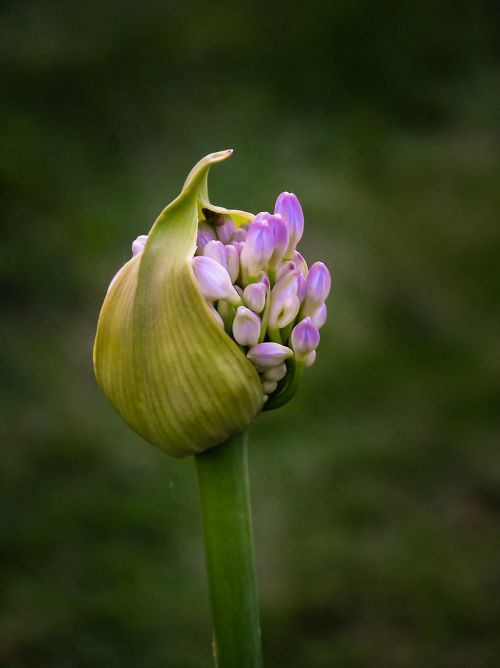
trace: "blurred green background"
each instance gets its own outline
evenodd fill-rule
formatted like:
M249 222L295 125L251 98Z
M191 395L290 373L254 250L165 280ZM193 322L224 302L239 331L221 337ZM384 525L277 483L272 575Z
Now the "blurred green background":
M335 283L318 358L292 405L259 418L251 432L251 466L257 560L266 666L291 668L494 667L500 657L500 383L498 270L500 241L500 55L498 3L481 1L266 3L90 0L82 2L4 2L0 13L2 230L1 255L1 526L0 665L10 668L68 668L94 666L200 668L210 665L210 628L194 461L170 459L137 438L114 413L95 384L90 357L96 320L109 280L130 253L130 243L178 192L188 171L206 153L233 146L234 158L211 171L213 202L254 211L270 209L282 189L298 193L306 214L306 231L301 250L310 262L321 258L333 271Z

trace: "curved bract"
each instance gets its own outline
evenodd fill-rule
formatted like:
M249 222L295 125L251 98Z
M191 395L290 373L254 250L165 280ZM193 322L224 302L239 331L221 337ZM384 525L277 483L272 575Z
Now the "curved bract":
M124 265L110 287L101 311L94 348L94 366L98 383L118 413L140 435L169 454L179 457L200 452L219 444L246 427L262 408L263 398L259 377L254 367L237 345L216 323L194 277L191 262L195 252L198 223L203 210L231 216L237 225L247 222L254 216L241 211L227 210L210 204L207 192L207 176L211 165L230 157L231 150L208 155L196 165L189 175L181 193L160 215L150 231L144 250Z

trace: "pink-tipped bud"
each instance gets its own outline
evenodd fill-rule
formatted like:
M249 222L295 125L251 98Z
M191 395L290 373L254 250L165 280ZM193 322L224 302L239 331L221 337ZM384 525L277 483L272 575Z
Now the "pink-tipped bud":
M319 329L325 324L327 317L327 308L325 303L320 306L312 313L311 318L312 322L317 329Z
M307 355L316 349L320 341L320 337L318 329L313 325L310 317L307 317L296 325L292 331L291 336L291 344L297 360L303 361Z
M298 280L297 288L297 292L299 299L300 302L302 303L306 295L306 280L303 276L303 275L299 273Z
M261 313L264 309L266 301L267 291L267 286L262 282L249 284L243 291L243 301L247 307L256 313Z
M273 231L271 226L263 214L259 214L249 227L246 241L241 253L241 261L243 269L250 278L258 275L259 271L266 269L274 249L274 240Z
M306 281L306 296L303 304L302 311L304 315L311 315L326 299L330 291L331 285L331 279L330 274L326 266L321 262L314 263L309 271Z
M219 239L223 244L228 244L233 234L237 230L233 219L228 216L223 216L224 221L223 224L218 226L216 231Z
M240 306L237 310L233 323L233 332L234 338L240 345L250 347L255 346L258 342L261 329L261 321L258 315L244 306Z
M280 297L286 293L291 292L298 293L299 281L299 277L300 275L293 262L288 262L285 266L285 270L279 272L277 281L272 290L271 297L273 299Z
M210 225L205 222L201 222L198 224L197 243L197 252L199 255L203 254L203 251L206 245L211 241L217 239L214 227Z
M269 318L268 323L271 328L276 328L280 329L288 325L295 320L300 308L300 302L296 293L290 290L283 292L276 292L274 288L271 294L271 303L269 313Z
M210 240L205 246L203 251L203 255L211 258L217 262L227 270L227 263L226 250L224 245L221 241L217 240Z
M242 227L240 227L235 230L232 235L231 239L231 243L238 242L245 242L247 237L247 229Z
M273 231L274 247L273 253L270 260L269 265L274 268L278 266L288 248L289 238L288 228L284 219L279 215L269 216L268 219Z
M262 380L278 382L286 375L287 371L286 363L281 365L267 369L262 375Z
M194 274L203 295L208 301L217 301L221 299L225 299L235 306L241 304L241 299L233 286L229 275L225 268L212 258L203 256L197 256L192 259L192 266Z
M240 269L240 257L237 249L232 245L225 245L226 261L226 266L232 282L235 283L238 277Z
M137 255L143 251L148 238L147 235L141 235L136 238L132 244L132 252L133 256Z
M263 370L280 365L287 359L293 356L293 353L291 349L283 345L271 342L265 342L256 345L249 350L247 356L256 367Z
M291 254L296 247L302 236L304 229L304 218L302 209L299 201L295 194L286 192L282 192L279 196L276 202L275 209L275 214L280 214L287 224L289 236L289 242L287 250L287 254Z
M299 251L295 250L293 253L292 258L303 277L306 278L308 273L308 266L306 261Z

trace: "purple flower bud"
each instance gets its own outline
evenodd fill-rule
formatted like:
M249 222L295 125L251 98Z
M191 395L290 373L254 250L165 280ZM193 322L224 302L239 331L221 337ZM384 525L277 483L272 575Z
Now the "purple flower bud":
M296 266L295 262L291 261L286 261L280 267L276 278L278 282L282 276L296 270Z
M216 240L216 234L214 228L210 225L203 221L198 224L197 243L197 252L200 256L203 252L204 248L209 241Z
M216 322L221 328L222 329L224 329L224 322L221 316L212 304L208 303L209 308L212 315Z
M293 253L293 260L304 278L306 278L308 273L308 268L307 263L301 253L296 250Z
M132 252L133 256L137 255L143 251L148 238L147 235L141 235L136 238L132 244Z
M265 306L267 291L267 286L262 282L249 284L243 291L243 301L247 307L256 313L261 313Z
M227 261L226 250L224 245L221 241L215 240L210 240L205 246L203 251L203 255L211 258L217 262L227 270Z
M235 306L241 304L241 299L232 284L228 272L216 261L209 257L201 256L197 256L192 259L192 266L194 274L203 295L208 301L217 301L221 299L225 299Z
M304 359L304 365L305 367L309 367L313 365L316 359L316 352L315 350L308 353Z
M299 273L298 279L297 292L299 299L300 302L302 303L306 295L306 280L301 273L300 275Z
M247 354L247 356L256 367L263 370L280 365L282 363L287 359L293 356L293 353L291 349L278 343L268 342L258 344L251 348Z
M310 317L307 317L297 324L292 331L291 336L291 344L297 360L301 360L303 361L308 354L316 349L320 341L320 337L318 329L313 325Z
M330 274L326 266L321 262L314 263L309 271L306 281L306 296L303 304L302 311L304 315L311 315L326 299L330 291L331 285L331 279Z
M282 192L279 196L276 202L275 209L275 214L280 214L287 224L289 235L289 242L287 250L287 254L291 254L300 240L302 236L304 228L304 218L302 209L299 201L295 194L286 192Z
M246 274L250 277L256 276L258 272L266 268L274 250L274 237L272 228L267 219L264 218L262 214L259 214L249 227L246 241L244 247L241 252L241 260L242 266Z
M296 293L290 290L283 292L276 292L274 288L271 294L271 303L269 313L269 318L268 323L271 328L276 328L281 329L291 323L296 317L300 308L300 302Z
M233 331L234 339L241 345L250 347L255 346L258 342L261 330L261 321L258 315L244 306L240 306L237 310L233 325Z
M235 283L238 277L240 269L240 257L238 252L236 248L232 245L226 245L225 248L226 258L226 262L227 270L230 276L232 282Z
M275 391L277 387L277 382L273 381L263 381L262 384L262 389L264 393L264 394L268 395Z
M280 263L288 247L289 239L289 235L287 225L284 219L279 215L272 216L269 216L268 220L273 230L274 248L269 265L274 268Z
M208 243L212 240L211 238L207 233L203 232L198 232L197 237L197 243L196 254L199 255L203 255L204 248L205 248Z
M245 242L247 237L247 229L240 227L235 230L232 235L231 239L231 243L238 242Z
M312 322L317 329L319 329L325 324L327 317L327 308L325 303L320 306L312 313L311 318Z
M220 241L225 244L229 243L232 236L236 229L233 219L228 216L224 216L224 223L216 228L217 235Z
M297 295L299 284L299 273L293 262L289 262L285 271L280 271L277 281L271 292L271 298L272 300L289 292L293 292Z
M285 363L281 364L281 365L267 369L262 375L262 380L270 381L274 381L276 382L281 380L285 376L287 372L287 368Z

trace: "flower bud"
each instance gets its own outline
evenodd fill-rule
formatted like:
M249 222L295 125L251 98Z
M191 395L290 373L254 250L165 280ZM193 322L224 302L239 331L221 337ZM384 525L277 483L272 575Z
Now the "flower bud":
M268 395L275 391L277 387L277 382L275 381L263 381L262 384L262 389L264 393L264 394Z
M287 224L289 236L289 242L286 254L290 255L296 247L302 236L304 228L304 218L302 209L299 201L294 193L283 192L277 199L275 207L275 213L280 214Z
M262 379L268 381L274 381L276 382L281 380L285 376L287 372L287 368L285 363L283 363L278 366L267 369L262 375Z
M291 344L297 360L303 361L306 356L317 348L321 339L317 328L313 325L310 317L307 317L294 327L291 334Z
M233 334L235 339L240 345L250 347L255 346L258 342L261 330L261 321L258 315L244 306L240 306L237 310L233 325Z
M269 327L281 329L285 327L295 319L300 309L300 302L297 294L291 291L276 292L274 288L271 294L271 303L269 313Z
M264 309L266 301L267 291L267 287L263 281L258 283L252 283L245 287L243 294L243 301L247 307L256 313L261 313Z
M311 318L312 322L317 329L319 329L325 324L327 317L327 308L325 303L320 306L312 313Z
M253 218L244 212L227 210L210 204L207 193L207 176L211 165L230 156L231 150L209 155L197 164L188 177L181 193L160 215L150 231L143 251L133 257L121 268L107 294L100 314L94 349L94 366L98 383L116 410L131 427L147 440L172 455L179 457L200 452L223 442L246 427L261 410L264 402L261 381L253 365L226 332L222 330L206 300L227 299L239 305L240 299L226 270L210 257L193 256L196 246L200 211L207 210L217 216L229 216L239 225Z
M298 268L304 278L306 278L308 273L308 267L307 263L304 258L298 250L294 250L292 255L292 259L295 263L297 269Z
M148 238L147 235L139 235L132 244L132 253L134 257L143 251Z
M236 242L245 242L247 237L247 229L240 227L234 231L231 237L231 243L233 244Z
M331 279L330 274L326 266L321 262L316 262L311 267L307 276L306 283L306 294L302 308L302 313L307 316L312 314L327 298L331 287Z
M233 286L229 275L225 268L212 258L203 256L199 256L192 259L192 265L194 274L203 295L208 301L215 301L224 299L235 306L241 304L241 299Z
M238 277L240 269L240 256L238 250L232 245L225 245L226 260L226 264L227 270L230 276L232 283L235 283Z
M228 244L233 234L237 230L234 221L229 217L224 217L224 221L223 224L218 226L216 230L217 235L219 240L224 244Z
M210 240L205 246L203 250L203 256L209 257L216 261L223 267L227 270L227 259L226 252L224 244L220 241L216 240Z
M316 350L313 350L305 356L304 361L304 366L307 368L313 365L316 359Z
M276 268L278 266L287 250L289 241L289 235L287 226L285 221L279 214L274 216L269 216L268 220L273 230L273 236L274 250L269 262L270 267Z
M274 247L274 240L273 231L267 219L260 214L249 227L245 244L241 252L241 261L242 267L246 275L251 278L257 276L260 271L267 268L268 263L273 253Z
M277 343L269 342L265 342L256 345L249 350L247 356L254 365L260 369L267 369L279 365L289 358L293 356L293 352L287 347Z

